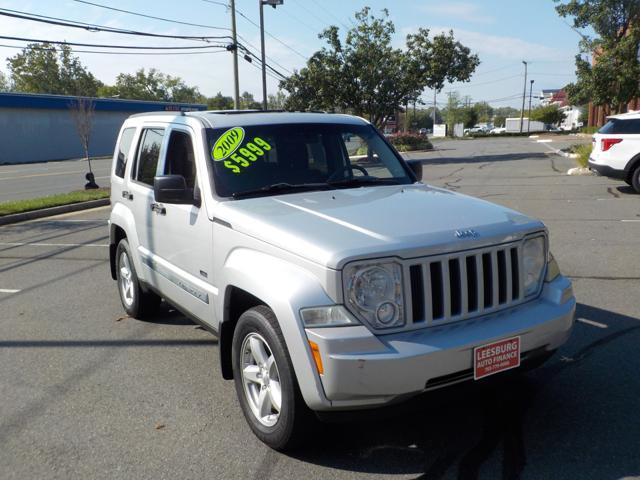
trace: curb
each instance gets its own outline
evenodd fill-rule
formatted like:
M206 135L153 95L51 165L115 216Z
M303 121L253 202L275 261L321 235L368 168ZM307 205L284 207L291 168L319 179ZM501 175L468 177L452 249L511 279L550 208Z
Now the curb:
M109 205L110 203L110 198L106 198L102 199L88 201L53 207L26 212L8 215L0 217L0 225L5 225L56 215L78 211Z

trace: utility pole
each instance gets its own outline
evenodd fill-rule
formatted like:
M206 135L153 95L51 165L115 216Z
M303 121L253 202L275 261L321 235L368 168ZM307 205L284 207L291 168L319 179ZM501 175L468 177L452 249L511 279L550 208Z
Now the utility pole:
M528 116L528 124L527 133L531 132L530 131L531 113L532 93L533 86L534 82L534 80L530 80L530 88Z
M520 133L523 133L523 121L524 117L525 101L526 95L527 73L527 64L526 60L521 62L524 64L525 70L524 83L524 87L522 101L521 117L520 122Z
M258 0L260 8L260 23L261 45L262 78L263 102L263 110L267 110L268 106L267 101L266 70L266 63L264 29L264 20L263 5L270 5L275 9L277 5L282 5L284 0Z
M236 19L235 0L230 0L232 28L233 54L234 85L234 108L238 111L240 108L239 80L238 67L238 47L236 31Z

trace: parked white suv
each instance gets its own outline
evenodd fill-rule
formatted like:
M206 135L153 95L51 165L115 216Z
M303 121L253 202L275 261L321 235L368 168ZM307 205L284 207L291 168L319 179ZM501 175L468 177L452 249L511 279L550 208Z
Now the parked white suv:
M258 437L273 448L284 449L305 438L305 426L314 411L346 410L386 405L434 388L543 362L568 339L573 325L575 302L570 281L561 275L549 251L547 231L541 222L503 207L421 183L421 163L407 164L376 129L364 119L335 114L251 112L196 112L134 115L124 123L117 142L111 178L110 265L125 311L134 318L152 316L162 298L217 335L222 377L233 380L247 422Z
M601 175L623 180L628 184L633 187L636 192L640 193L640 112L634 112L607 117L608 121L593 137L593 149L589 163L589 167Z

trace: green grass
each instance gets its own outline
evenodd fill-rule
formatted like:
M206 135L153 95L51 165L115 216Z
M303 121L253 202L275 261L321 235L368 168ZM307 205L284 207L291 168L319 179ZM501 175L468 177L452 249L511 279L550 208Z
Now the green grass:
M76 191L66 193L53 195L31 199L2 202L0 204L0 216L20 213L47 208L100 199L108 198L110 194L110 190L105 187L100 189Z
M579 154L576 160L579 166L583 167L587 167L589 158L593 148L591 143L583 144L573 147L573 153Z

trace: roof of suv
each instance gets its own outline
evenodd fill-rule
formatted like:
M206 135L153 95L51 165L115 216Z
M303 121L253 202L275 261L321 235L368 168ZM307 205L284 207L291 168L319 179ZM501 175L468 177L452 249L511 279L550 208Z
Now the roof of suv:
M137 114L131 117L152 117L160 115L166 119L170 116L179 117L185 116L198 118L211 128L228 128L240 125L262 125L292 123L322 123L360 125L365 125L369 123L362 118L350 115L319 112L294 112L250 110L221 110L217 111L171 112L153 112Z
M614 119L625 120L636 119L640 119L640 111L630 111L630 112L619 114L607 116L607 119Z

